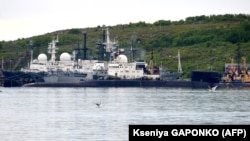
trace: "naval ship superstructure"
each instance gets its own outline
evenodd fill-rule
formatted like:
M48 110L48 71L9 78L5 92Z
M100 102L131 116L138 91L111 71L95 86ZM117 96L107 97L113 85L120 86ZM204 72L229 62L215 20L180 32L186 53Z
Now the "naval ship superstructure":
M24 72L29 72L36 73L42 76L44 80L44 82L57 83L65 82L76 83L87 80L91 80L95 78L96 79L101 76L105 76L107 74L107 70L105 68L105 64L106 63L95 60L79 59L76 57L78 52L75 49L72 54L72 55L66 52L63 52L60 56L59 61L56 60L56 55L58 48L57 49L56 44L58 41L58 37L57 35L57 39L53 39L51 43L48 44L48 54L51 54L51 57L48 61L47 56L47 55L43 53L39 54L38 58L36 59L32 59L32 57L30 63L28 68L22 68L21 71ZM86 42L84 39L84 48L86 51ZM84 33L84 37L86 40L86 33ZM31 56L32 56L32 52L31 51Z
M19 71L23 74L29 74L37 78L26 82L21 81L24 77L16 77L15 81L21 84L17 86L28 84L29 86L33 85L54 86L80 86L90 86L88 85L95 86L96 84L99 86L110 86L115 85L118 83L120 84L116 86L129 86L134 83L139 84L139 80L143 80L147 86L154 85L152 86L157 86L159 80L163 81L176 80L182 75L182 72L180 62L180 53L178 52L179 71L172 73L164 72L162 67L157 67L153 65L153 54L151 60L148 65L144 60L140 60L129 62L127 56L123 53L124 49L118 49L118 42L110 40L109 34L109 30L110 29L106 28L104 34L105 38L102 43L99 43L100 48L109 56L109 61L102 61L98 60L86 59L86 52L84 52L85 56L81 59L77 58L77 54L79 50L74 50L72 54L64 52L60 55L59 60L57 60L56 55L58 48L56 45L59 41L58 37L54 39L48 44L47 53L51 56L49 60L46 54L42 53L38 55L37 59L33 59L33 50L31 50L31 60L27 68L23 68ZM86 33L84 33L84 44L83 50L86 51ZM146 80L155 80L150 83ZM123 81L116 82L116 80L127 80ZM29 45L32 46L32 41ZM3 72L6 74L8 72Z
M112 61L108 64L108 75L117 77L121 79L136 79L155 80L175 80L179 79L182 74L182 72L181 67L178 72L174 72L170 73L171 72L165 72L162 67L155 66L151 60L149 64L147 63L143 60L139 60L132 62L128 62L128 59L126 55L122 54L120 54Z
M177 72L172 73L164 72L163 68L161 67L155 66L153 62L153 50L151 54L151 59L148 65L144 60L140 60L134 61L134 58L131 58L131 62L128 61L128 57L126 56L124 52L125 52L123 48L118 48L117 42L115 41L111 41L109 37L109 31L107 27L106 32L106 42L104 43L106 51L110 54L110 57L107 69L108 71L108 76L111 77L118 79L133 80L137 79L154 80L174 80L179 79L179 78L182 74L181 64L180 61L180 53L178 50L178 57L179 71ZM131 53L133 53L133 47L131 44ZM130 55L133 56L135 55Z

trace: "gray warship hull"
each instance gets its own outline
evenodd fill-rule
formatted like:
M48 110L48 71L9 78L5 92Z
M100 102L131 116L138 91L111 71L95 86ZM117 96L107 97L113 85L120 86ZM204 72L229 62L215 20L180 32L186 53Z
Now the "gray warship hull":
M208 86L212 84L205 82L198 82L175 80L168 81L154 80L87 80L89 81L85 81L77 83L64 82L60 83L51 83L43 82L31 83L23 85L23 87L171 87L190 88L208 88Z
M209 87L218 86L219 89L250 89L250 83L226 83L222 82L216 83L205 82L197 81L174 80L167 81L155 80L87 80L89 81L85 81L77 83L64 82L60 83L50 83L44 82L28 83L23 85L23 87L151 87L180 88L202 89L208 89Z

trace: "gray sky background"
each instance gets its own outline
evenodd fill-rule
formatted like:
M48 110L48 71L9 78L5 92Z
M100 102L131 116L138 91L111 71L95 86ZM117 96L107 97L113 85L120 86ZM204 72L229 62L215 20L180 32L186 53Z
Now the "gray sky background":
M134 22L144 21L147 23L152 23L159 20L165 20L178 21L187 17L204 15L233 14L250 14L250 0L0 0L0 41L4 40L6 41L35 36L59 30L75 28L95 27L104 25L111 26L121 24L136 23Z

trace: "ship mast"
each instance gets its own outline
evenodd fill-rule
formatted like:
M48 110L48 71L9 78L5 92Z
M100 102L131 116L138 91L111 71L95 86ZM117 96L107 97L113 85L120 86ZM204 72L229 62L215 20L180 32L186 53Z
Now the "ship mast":
M180 50L178 50L178 71L179 73L183 73L182 66L181 65L180 54Z
M86 46L86 32L84 32L84 37L83 50L83 60L87 60L87 52L88 48Z
M133 44L133 38L131 41L131 49L130 47L131 55L131 62L134 62L135 60L135 55L136 49L134 49Z
M31 63L33 60L33 41L31 39L29 43L31 56L30 55L31 59Z
M131 62L135 61L134 60L134 56L133 47L133 39L131 42L131 50L130 48L131 52Z
M109 34L110 36L109 31L109 30L110 29L106 28L106 43L104 43L106 46L106 52L112 52L113 50L112 51L113 47L112 49L113 45L113 44L110 40Z
M98 47L98 60L103 60L105 58L109 58L109 62L110 61L114 60L116 56L115 55L119 53L118 50L118 42L114 40L115 41L111 41L110 38L109 28L108 27L105 29L103 29L102 41L101 43L97 43Z
M30 48L30 52L31 56L29 57L31 57L29 67L28 65L29 69L31 64L32 64L33 58L33 41L31 39L29 43Z
M102 44L104 44L105 45L106 53L109 53L110 61L114 59L115 57L116 52L117 54L116 48L117 50L117 42L115 41L112 42L110 39L110 38L109 34L110 36L109 29L107 26L106 31L106 42Z
M153 74L153 70L154 66L153 61L153 50L152 48L151 55L151 59L149 63L149 69L151 74Z
M58 35L56 41L54 38L50 44L49 42L48 49L48 53L52 55L51 56L50 62L55 62L56 58L56 54L55 56L57 50L59 49L56 47L56 43L60 42L58 40Z

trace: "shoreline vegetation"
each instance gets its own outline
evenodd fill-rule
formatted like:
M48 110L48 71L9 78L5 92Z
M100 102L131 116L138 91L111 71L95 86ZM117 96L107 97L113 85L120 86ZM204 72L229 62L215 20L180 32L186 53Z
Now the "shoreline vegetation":
M247 64L250 60L250 33L250 15L244 14L226 14L224 15L217 15L188 17L184 20L177 21L161 20L151 23L146 23L142 21L137 23L121 24L113 26L108 26L111 33L111 38L118 41L119 47L124 48L127 56L130 57L130 49L132 45L136 50L136 59L142 59L148 62L151 58L152 50L154 55L153 61L157 65L162 65L166 71L175 72L178 68L177 52L180 50L182 68L184 73L182 77L184 78L190 78L192 70L217 71L223 74L225 63L230 63L231 58L235 59L235 63L242 63L241 57L245 57ZM57 45L59 49L58 54L65 52L71 53L75 48L83 46L83 32L87 32L87 44L88 50L87 55L88 59L92 59L97 58L97 48L96 43L102 41L102 35L103 25L99 25L95 27L66 29L28 38L22 38L12 41L0 41L0 58L2 59L3 69L10 70L18 70L21 68L26 66L30 60L30 39L33 43L33 57L41 53L46 53L47 47L49 42L58 35L59 37L59 41Z

